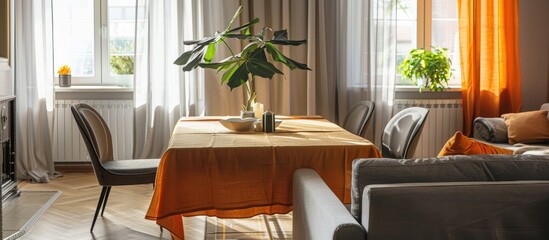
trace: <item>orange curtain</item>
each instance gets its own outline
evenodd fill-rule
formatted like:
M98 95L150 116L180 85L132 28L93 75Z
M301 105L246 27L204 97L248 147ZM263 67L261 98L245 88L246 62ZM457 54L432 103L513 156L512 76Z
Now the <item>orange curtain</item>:
M504 113L521 111L521 89L518 42L518 0L458 0L459 29L462 78L462 93L464 117L464 131L467 135L471 134L473 120L477 117L498 117Z

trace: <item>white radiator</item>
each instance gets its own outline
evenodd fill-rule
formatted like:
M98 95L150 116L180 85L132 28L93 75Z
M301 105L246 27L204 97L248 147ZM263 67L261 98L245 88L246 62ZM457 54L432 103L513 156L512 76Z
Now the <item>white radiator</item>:
M89 155L76 123L71 112L70 105L74 103L86 103L92 106L99 112L106 122L111 132L113 143L114 159L131 159L132 155L133 141L133 100L55 100L55 119L53 137L53 153L54 161L61 162L74 162L89 161Z
M413 100L399 99L394 101L393 114L395 114L401 110L410 107L422 107L430 109L428 116L419 139L415 154L408 158L433 157L437 156L439 152L449 138L453 136L456 131L462 131L463 125L463 120L462 103L461 99L443 99Z

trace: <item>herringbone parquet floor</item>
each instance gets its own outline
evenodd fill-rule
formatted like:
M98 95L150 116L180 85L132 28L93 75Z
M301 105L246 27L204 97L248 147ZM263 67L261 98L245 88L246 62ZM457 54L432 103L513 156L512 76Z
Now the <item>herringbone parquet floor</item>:
M89 230L101 188L98 184L93 173L67 173L62 177L54 179L46 184L32 184L24 182L19 184L19 188L23 190L58 190L63 192L62 194L33 227L22 239L43 240L65 239L69 240L82 239L137 239L141 240L154 239L171 239L169 232L161 232L159 226L155 222L144 219L153 192L152 185L142 185L113 187L107 205L103 218L98 217L93 234ZM235 220L200 217L184 218L185 230L185 236L187 240L233 239L291 239L291 215L278 215L274 216L257 216L253 218Z

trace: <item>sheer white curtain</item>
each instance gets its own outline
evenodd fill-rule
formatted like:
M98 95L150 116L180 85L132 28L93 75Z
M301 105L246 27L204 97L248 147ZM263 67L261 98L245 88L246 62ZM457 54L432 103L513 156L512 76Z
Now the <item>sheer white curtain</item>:
M177 14L176 1L158 1L138 0L138 8L143 11L137 11L135 72L134 93L134 158L146 158L159 157L166 145L171 129L171 125L180 117L181 109L179 103L181 96L179 90L181 86L177 67L173 66L170 61L177 55Z
M52 137L53 121L52 117L53 101L53 88L52 29L51 0L23 0L15 2L15 45L15 67L16 77L15 81L16 107L17 178L38 182L48 182L50 178L56 176L52 158Z
M396 76L396 5L393 0L373 0L371 1L341 1L338 7L338 25L343 27L338 28L338 50L340 54L338 77L338 107L339 119L342 120L345 113L356 102L362 100L369 100L375 102L376 107L372 124L368 130L368 139L373 140L377 146L381 146L381 138L385 125L392 116L392 112L394 97L394 88Z
M232 105L234 109L233 115L238 111L242 97L238 92L230 92L226 86L220 86L214 72L205 73L202 69L196 69L190 72L184 73L178 66L173 64L179 55L191 47L183 45L183 40L190 40L212 35L217 30L222 30L230 20L238 7L238 1L194 0L179 1L175 0L158 1L154 0L138 0L138 5L145 11L138 11L137 17L138 23L136 29L136 66L134 88L134 100L135 104L134 121L134 158L159 158L167 147L170 135L177 120L182 116L205 115L206 111L218 114L228 114L228 110Z

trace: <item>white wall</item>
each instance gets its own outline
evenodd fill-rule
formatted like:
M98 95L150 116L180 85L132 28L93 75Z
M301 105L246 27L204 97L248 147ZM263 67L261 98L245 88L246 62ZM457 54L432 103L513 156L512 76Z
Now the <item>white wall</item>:
M533 110L537 110L542 103L549 102L548 97L549 69L549 0L519 0L519 43L522 87L522 99L523 111Z

